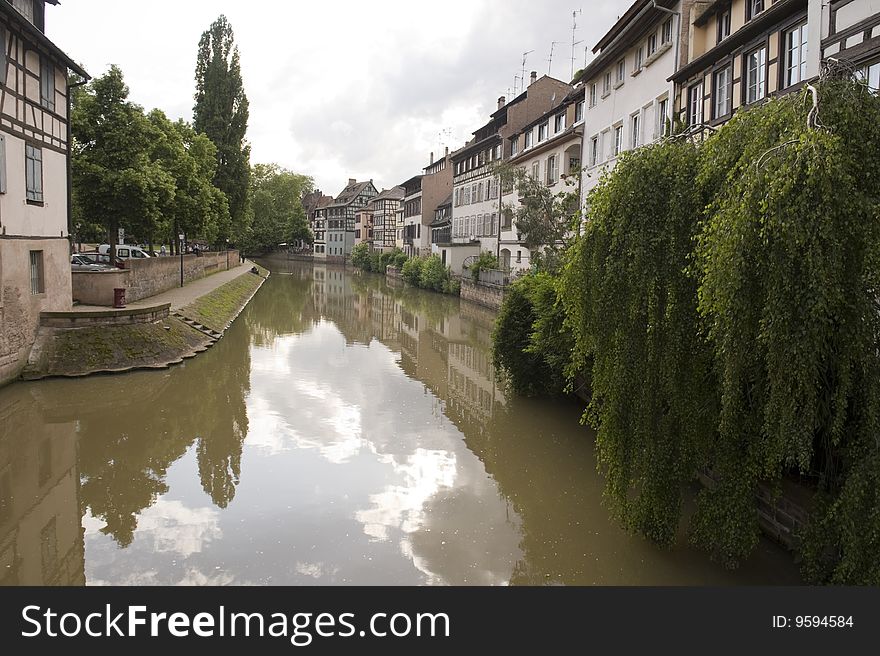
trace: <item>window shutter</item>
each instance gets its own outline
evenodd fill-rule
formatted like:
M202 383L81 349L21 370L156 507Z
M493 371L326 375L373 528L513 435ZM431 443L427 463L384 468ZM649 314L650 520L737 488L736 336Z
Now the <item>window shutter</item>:
M5 86L7 78L7 38L6 29L0 26L0 85Z
M0 134L0 194L7 192L6 163L6 141L4 135Z

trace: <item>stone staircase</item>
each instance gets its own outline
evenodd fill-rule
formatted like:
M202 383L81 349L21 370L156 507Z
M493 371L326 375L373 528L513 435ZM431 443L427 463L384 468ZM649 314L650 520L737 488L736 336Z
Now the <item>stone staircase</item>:
M211 346L223 336L223 332L218 332L184 315L178 311L174 311L170 314L176 318L209 337L212 341L206 346Z

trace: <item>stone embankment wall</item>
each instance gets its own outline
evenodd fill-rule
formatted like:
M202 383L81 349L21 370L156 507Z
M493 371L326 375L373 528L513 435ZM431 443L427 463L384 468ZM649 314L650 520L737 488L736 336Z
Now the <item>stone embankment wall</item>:
M495 309L500 309L505 293L505 286L493 285L481 282L475 283L469 277L465 276L461 278L461 298L483 306Z
M73 281L73 299L83 304L112 306L113 301L114 288L125 288L126 303L134 302L180 286L180 275L181 259L178 255L143 259L127 260L126 268L115 271L89 272L74 271L72 275ZM183 260L184 282L188 283L214 273L239 265L239 252L234 250L197 255L184 255Z

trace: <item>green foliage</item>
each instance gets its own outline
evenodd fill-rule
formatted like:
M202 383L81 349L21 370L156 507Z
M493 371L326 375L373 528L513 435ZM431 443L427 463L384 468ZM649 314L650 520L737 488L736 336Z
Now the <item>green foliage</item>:
M810 94L793 94L738 113L727 126L698 146L672 139L623 155L590 196L587 229L567 254L561 289L566 323L575 335L568 375L580 368L591 367L592 400L586 415L598 428L599 463L606 476L606 495L614 512L630 527L665 545L673 542L681 513L682 491L699 468L707 468L717 482L699 494L691 527L693 540L731 566L749 555L758 541L757 492L759 485L780 488L784 475L797 474L818 490L798 549L805 575L813 582L880 584L880 369L880 314L876 292L880 275L880 100L858 83L831 81L820 84L818 110L813 110ZM496 360L520 390L532 391L544 365L558 372L566 359L538 359L542 319L555 323L548 293L543 310L524 283L516 283L505 300L495 337Z
M161 236L170 243L175 243L176 235L182 232L192 238L201 238L216 244L219 234L228 231L229 219L228 203L224 194L212 184L216 163L216 148L205 135L196 133L190 126L182 121L172 123L161 110L154 109L146 116L159 135L152 145L151 158L160 164L174 179L175 189L167 204L162 208Z
M720 484L701 495L695 526L696 540L731 560L744 557L754 545L757 521L753 495L758 482L777 482L784 471L793 469L814 477L820 493L801 547L806 573L812 580L880 585L880 457L877 436L880 432L880 320L876 294L880 278L880 99L860 84L828 81L819 87L818 128L808 126L810 102L794 94L738 115L705 147L702 183L718 185L698 247L698 269L702 279L699 302L718 361L722 405L718 439L711 456Z
M301 200L303 195L310 192L313 187L312 179L306 176L297 174L273 164L256 164L252 169L250 180L251 207L253 212L253 222L245 243L248 252L264 252L277 247L279 243L290 243L297 240L311 240L311 233Z
M229 232L217 235L222 240L229 238L238 245L243 241L249 230L252 216L249 204L250 147L245 140L249 115L249 107L241 76L240 57L231 26L223 14L202 35L199 41L195 76L196 86L194 113L194 127L197 132L206 134L215 145L217 165L213 183L225 193L228 199L231 222Z
M479 275L482 270L486 270L497 269L499 264L495 255L488 251L482 251L475 261L467 268L472 278L475 283L479 281Z
M375 251L370 254L369 263L369 270L375 273L385 273L384 267L381 261L381 253Z
M717 422L716 385L712 376L712 353L700 334L697 307L697 281L687 270L704 200L694 181L699 165L698 149L688 142L666 142L623 154L611 175L605 176L589 197L589 219L585 232L569 254L562 290L569 323L576 339L573 366L585 370L592 360L592 398L585 417L596 427L599 465L606 478L606 494L610 507L625 525L666 546L674 541L681 511L683 492L704 457Z
M366 242L361 242L353 246L351 254L351 261L354 266L363 270L370 271L370 245Z
M532 396L561 393L566 385L566 372L573 343L571 333L564 324L564 308L558 298L558 279L544 273L523 276L508 287L493 331L492 358L499 376L506 381L515 394Z
M581 221L579 175L568 176L565 181L565 189L555 193L541 180L535 178L521 168L507 163L494 165L494 174L500 178L502 189L513 189L518 200L513 203L507 203L502 206L502 213L510 217L515 230L522 235L522 242L530 250L534 268L557 273L561 264L561 254L569 247L579 231Z
M411 258L403 265L401 273L405 281L414 286L418 286L421 278L422 266L425 261L421 258Z
M176 193L175 178L151 152L156 144L164 139L162 132L145 117L142 108L127 100L129 92L119 68L112 66L106 74L93 80L76 94L71 116L71 129L74 141L72 148L72 165L74 212L81 223L97 223L115 237L116 230L121 227L139 240L150 241L161 231L163 213L172 203Z
M450 278L450 269L443 264L441 258L437 255L432 255L425 259L422 265L419 282L419 286L425 289L431 289L442 293L447 285Z
M396 268L401 269L408 260L410 259L408 255L402 251L398 251L394 255L394 259L393 264Z

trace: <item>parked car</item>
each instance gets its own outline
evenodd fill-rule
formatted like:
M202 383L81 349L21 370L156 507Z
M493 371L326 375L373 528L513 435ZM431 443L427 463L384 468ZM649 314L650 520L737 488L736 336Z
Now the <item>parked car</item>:
M94 251L82 252L75 255L86 259L95 264L99 264L109 266L124 267L124 261L117 257L115 263L111 263L109 254L105 254Z
M125 260L129 259L148 258L151 256L146 251L137 246L125 245L116 245L116 256L121 259ZM109 254L110 250L110 246L106 244L103 244L98 247L98 252L102 254Z
M113 267L109 263L109 256L107 256L107 263L99 263L82 254L73 254L71 257L71 269L74 271L99 271L113 269Z

